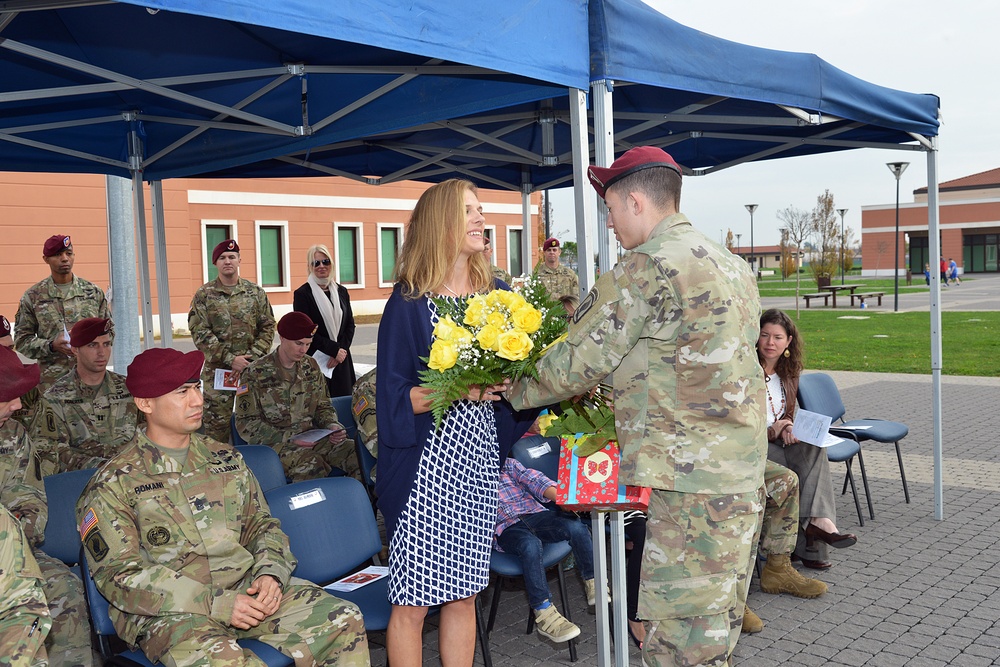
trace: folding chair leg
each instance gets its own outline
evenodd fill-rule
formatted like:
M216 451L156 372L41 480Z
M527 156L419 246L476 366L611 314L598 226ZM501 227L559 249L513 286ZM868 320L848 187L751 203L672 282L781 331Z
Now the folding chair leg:
M563 614L566 619L572 622L571 613L568 602L568 598L566 588L565 573L561 563L556 565L560 593L563 609ZM568 641L569 645L570 661L575 662L578 660L576 638Z
M488 634L484 623L481 597L477 596L475 601L476 621L476 630L484 663L484 667L493 667L492 659L489 644Z
M900 444L896 440L895 446L900 473L904 490L905 500L906 503L910 503L910 494L909 496L907 481L905 475L903 462L901 454Z
M491 604L490 613L486 630L487 638L493 629L499 605L499 602L503 586L503 577L495 577L493 584L494 589Z
M861 450L859 450L857 456L861 473L863 485L865 490L867 503L871 519L874 519L873 503L869 487L865 465L863 459L863 455Z
M860 524L863 528L864 524L864 520L856 486L851 468L851 464L853 460L853 457L846 462L846 473L845 486L849 481L852 491L853 497L855 504Z

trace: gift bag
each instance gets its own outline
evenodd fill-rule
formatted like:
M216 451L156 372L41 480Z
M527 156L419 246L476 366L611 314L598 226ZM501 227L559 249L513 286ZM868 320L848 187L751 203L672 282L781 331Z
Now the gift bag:
M574 445L583 438L588 438L586 434L563 436L558 470L557 503L562 508L575 511L636 509L645 511L648 507L650 492L648 488L619 484L620 450L615 442L609 442L604 448L585 458L578 457L574 452Z

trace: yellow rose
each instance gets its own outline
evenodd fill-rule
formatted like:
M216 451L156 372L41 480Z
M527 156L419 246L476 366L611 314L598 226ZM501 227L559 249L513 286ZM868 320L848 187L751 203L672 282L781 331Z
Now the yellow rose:
M486 323L502 330L507 328L508 323L506 314L500 310L493 310L486 315Z
M473 340L473 336L471 332L464 328L460 327L455 327L451 341L459 348L470 346Z
M432 344L429 355L428 366L431 369L443 372L456 364L458 357L458 347L452 343L439 339Z
M541 312L528 304L512 312L511 321L516 328L529 334L536 332L540 327L543 317Z
M485 322L485 312L487 303L485 298L481 295L476 295L469 300L465 314L464 323L470 326L482 326Z
M497 350L497 341L499 336L502 332L502 330L492 325L486 324L478 333L476 338L481 348L485 350Z
M490 308L495 308L499 305L504 303L504 295L508 293L506 290L494 290L485 296L486 303Z
M552 424L559 417L551 412L538 417L537 419L539 431L543 435L545 435Z
M433 334L435 339L447 341L451 339L453 333L457 326L449 316L438 320L434 327Z
M519 361L525 359L533 348L533 344L529 337L522 331L515 330L502 333L498 338L498 345L497 354L502 358L514 361Z
M515 311L529 304L520 294L512 291L504 292L505 296L503 301L510 311Z

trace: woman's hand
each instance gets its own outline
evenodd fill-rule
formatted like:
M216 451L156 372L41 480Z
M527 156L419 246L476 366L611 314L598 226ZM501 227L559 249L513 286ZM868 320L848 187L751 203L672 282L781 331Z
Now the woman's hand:
M471 387L469 391L463 398L472 401L497 401L501 399L503 392L507 390L511 385L510 379L505 379L502 383L498 384Z
M793 420L789 419L782 419L775 422L774 426L778 431L778 440L786 446L798 443L799 441L792 433Z

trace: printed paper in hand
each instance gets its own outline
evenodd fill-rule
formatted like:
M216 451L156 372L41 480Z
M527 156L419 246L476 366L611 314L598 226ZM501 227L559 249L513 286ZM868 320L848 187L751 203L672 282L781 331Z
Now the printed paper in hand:
M328 366L328 362L332 357L319 350L317 350L311 355L316 361L321 371L326 378L331 378L333 373L334 368Z
M214 390L231 391L236 391L239 387L239 383L234 378L235 374L232 370L222 369L215 369Z
M304 447L314 447L317 442L323 438L334 432L329 429L313 429L298 434L291 437L291 441L294 443Z
M829 434L832 418L822 414L800 409L795 413L792 431L792 435L801 441L821 447L829 447L843 441L843 439Z
M355 590L368 584L388 576L389 567L385 566L370 566L362 570L343 578L324 587L327 591L342 591L346 592Z

